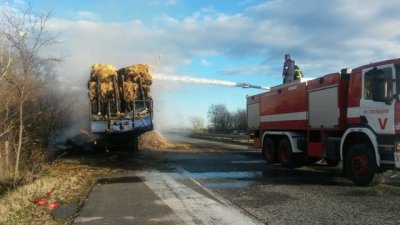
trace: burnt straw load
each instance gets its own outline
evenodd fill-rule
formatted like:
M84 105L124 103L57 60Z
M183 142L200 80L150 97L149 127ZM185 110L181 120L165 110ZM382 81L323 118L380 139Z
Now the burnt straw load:
M150 87L152 83L152 77L150 67L145 64L136 64L117 70L114 66L107 64L94 64L91 69L90 75L90 79L88 83L89 97L91 104L92 115L99 118L104 117L129 117L140 116L144 109L149 109L148 105L151 99Z

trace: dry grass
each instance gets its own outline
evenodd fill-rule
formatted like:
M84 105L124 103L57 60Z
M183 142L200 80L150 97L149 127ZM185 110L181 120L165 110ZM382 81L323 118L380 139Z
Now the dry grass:
M139 141L139 147L140 149L151 150L190 150L192 149L190 145L183 143L174 143L170 142L157 132L156 131L152 131L144 134L140 136Z
M128 152L120 152L118 153L112 153L96 155L83 156L75 158L64 158L59 160L52 164L44 165L43 169L40 176L30 184L23 185L7 192L0 197L0 224L71 224L73 219L74 215L66 219L55 218L51 209L36 205L33 201L38 198L53 190L51 197L47 202L57 202L61 208L73 203L78 203L79 206L83 205L92 186L98 177L119 173L129 170L134 170L143 166L148 167L158 164L161 159L153 159L151 163L147 162L144 166L135 156ZM151 131L141 136L139 141L140 149L148 150L173 151L192 151L193 147L189 144L170 142L155 131Z
M37 179L32 183L18 187L14 190L10 191L0 198L0 224L63 224L68 223L68 220L56 219L52 217L51 210L33 203L34 199L44 195L50 191L54 190L48 202L57 201L61 206L74 202L83 203L92 185L95 181L96 177L119 171L119 169L113 169L109 167L98 167L86 165L76 159L65 159L52 165L48 165L45 169L45 175Z

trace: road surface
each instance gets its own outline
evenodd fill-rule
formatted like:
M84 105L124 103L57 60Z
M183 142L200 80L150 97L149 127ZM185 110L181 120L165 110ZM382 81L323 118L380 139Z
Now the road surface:
M158 158L158 163L113 177L103 178L93 188L85 205L75 220L75 224L270 224L400 224L400 186L398 177L388 178L385 184L365 188L355 187L350 181L343 177L340 168L328 168L322 164L300 168L296 170L284 169L277 165L267 165L262 159L258 151L248 149L244 146L225 144L174 136L169 139L185 141L199 147L199 151L190 152L178 151L142 151L137 158L144 164Z

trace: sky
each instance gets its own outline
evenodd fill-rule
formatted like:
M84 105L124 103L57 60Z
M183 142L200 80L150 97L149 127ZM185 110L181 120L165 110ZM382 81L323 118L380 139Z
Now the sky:
M400 12L400 1L396 0L377 1L373 0L263 0L113 0L31 0L31 6L37 10L53 10L48 26L49 31L54 34L58 34L59 44L53 46L46 52L65 56L64 62L57 66L57 76L69 88L82 89L82 96L86 97L86 85L91 65L97 63L113 64L117 69L138 63L150 64L154 74L193 77L237 82L265 86L275 86L282 82L281 74L284 55L289 53L302 70L305 77L316 77L339 71L343 68L353 68L376 61L400 57ZM155 80L152 89L154 99L156 129L190 127L188 118L192 116L201 116L207 122L207 112L211 104L225 104L230 112L246 108L246 96L263 92L262 90L220 86L192 84ZM29 2L22 0L10 0L8 4L16 8L25 8Z

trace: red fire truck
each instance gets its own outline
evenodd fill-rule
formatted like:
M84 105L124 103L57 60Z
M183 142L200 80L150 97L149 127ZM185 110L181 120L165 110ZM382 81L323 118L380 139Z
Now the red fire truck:
M330 166L336 166L342 161L344 171L356 185L365 186L375 183L378 179L376 175L389 169L400 168L400 58L368 64L354 69L342 69L340 73L333 73L318 78L291 82L274 87L267 92L247 97L248 129L254 137L254 147L262 149L262 153L267 163L279 163L286 168L295 168L305 164L323 160Z

